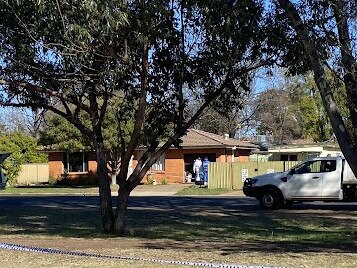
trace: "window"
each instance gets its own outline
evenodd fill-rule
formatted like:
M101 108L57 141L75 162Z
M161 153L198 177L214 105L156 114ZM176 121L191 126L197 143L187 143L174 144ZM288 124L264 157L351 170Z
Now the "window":
M295 174L316 173L320 172L321 168L321 165L322 161L308 161L310 162L306 162L300 165L295 168Z
M302 164L297 166L294 173L297 174L312 173L331 172L336 170L336 161L334 160L321 160L317 161L312 161L306 162Z
M289 161L297 161L298 157L297 159L297 155L290 155L290 157Z
M288 155L281 155L280 157L280 161L288 161Z
M336 161L334 160L324 160L326 161L321 161L323 162L322 164L322 168L321 172L331 172L336 170Z
M151 170L158 171L164 171L165 169L165 154L166 153L162 154L158 160L151 166ZM145 151L139 151L138 154L138 159L139 159L143 156L144 152Z
M64 172L88 172L88 154L86 153L81 152L78 152L74 153L65 153L64 156L63 162L64 168Z
M291 155L285 154L287 155L282 154L281 156L280 154L280 161L297 161L297 155Z
M151 169L153 170L160 171L164 171L165 169L165 154L161 155L159 159L152 165Z

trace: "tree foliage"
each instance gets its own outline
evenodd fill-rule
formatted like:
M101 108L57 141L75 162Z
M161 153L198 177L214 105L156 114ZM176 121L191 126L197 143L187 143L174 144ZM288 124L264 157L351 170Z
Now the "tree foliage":
M69 122L62 117L53 113L49 113L45 115L46 120L45 121L46 123L40 133L39 143L49 149L57 150L61 150L67 152L73 152L91 150L92 148L92 143L82 135L80 131L76 128Z
M12 154L6 159L2 165L5 170L5 173L9 183L12 184L16 183L16 178L21 169L21 165L25 163L43 163L47 162L47 154L38 153L37 148L37 140L33 137L27 135L21 132L12 132L0 135L0 152L8 152Z
M346 159L350 165L354 173L357 174L357 86L356 35L357 17L356 15L357 5L356 1L335 0L323 1L314 0L300 1L276 0L276 9L272 12L275 16L279 16L290 28L290 35L298 42L302 57L301 60L307 68L313 71L314 75L314 79L319 90L323 104L331 123L335 135ZM343 115L334 95L334 90L345 90L338 96L346 96L346 102L348 117ZM344 86L337 88L332 84L328 82L328 76L327 69L331 70L335 77L343 82Z
M256 119L259 125L257 130L259 134L267 135L272 137L274 142L278 144L281 144L292 139L301 137L301 129L297 119L294 114L289 92L283 88L279 88L277 89L270 89L263 92L259 95L256 101L257 110L256 115Z
M270 65L277 61L277 57L284 58L291 52L278 38L270 38L269 33L275 29L275 22L265 20L262 1L256 0L228 1L167 1L65 1L4 1L0 2L0 10L3 15L0 19L0 57L3 63L0 72L2 89L1 104L7 106L41 108L60 116L77 128L86 139L92 141L97 154L100 198L103 231L108 232L125 233L127 203L129 194L140 182L148 170L164 151L173 145L179 146L180 138L185 132L218 97L226 102L238 99L248 91L251 71L262 66ZM111 141L119 147L121 163L117 181L120 186L115 213L112 206L107 166L105 130L112 126L105 120L115 120L118 138ZM146 146L147 150L139 160L131 175L127 177L130 160L135 149L140 144ZM196 94L203 100L193 115L188 113L188 104ZM111 110L113 98L119 100L115 109ZM284 25L278 25L276 31L280 33Z
M239 138L245 134L250 132L255 126L254 118L255 108L253 103L254 99L254 94L248 90L245 94L235 98L232 96L230 100L222 99L216 100L202 115L194 124L194 128L213 133L220 135L227 134L233 138ZM190 113L194 113L199 105L200 100L196 100L190 104L191 108L189 110Z

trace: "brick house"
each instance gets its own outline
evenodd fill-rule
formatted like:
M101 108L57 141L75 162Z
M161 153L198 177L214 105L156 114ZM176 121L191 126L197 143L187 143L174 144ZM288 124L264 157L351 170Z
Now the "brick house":
M83 176L87 176L89 172L95 174L97 167L96 156L94 152L81 152L69 153L61 151L48 151L49 177L58 180L66 173L70 179L74 179Z
M245 142L230 138L227 136L222 136L194 129L189 129L187 134L182 139L181 149L173 147L167 150L151 168L147 175L153 176L158 182L165 178L171 183L183 183L187 174L192 172L194 160L198 157L202 158L207 157L212 162L248 162L251 151L260 147L249 142ZM79 152L73 153L68 153L57 151L52 151L47 153L49 154L49 173L52 178L60 178L66 170L69 177L72 178L85 175L89 172L95 173L97 166L94 153ZM138 158L144 153L144 149L139 149L135 151L132 162L132 166L135 167Z

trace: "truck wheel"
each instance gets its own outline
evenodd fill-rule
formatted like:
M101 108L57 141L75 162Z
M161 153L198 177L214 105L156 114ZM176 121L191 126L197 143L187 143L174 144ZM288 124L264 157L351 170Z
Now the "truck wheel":
M280 194L277 189L270 188L264 191L263 191L259 199L260 204L261 208L266 209L278 209L281 207L282 203L282 199Z

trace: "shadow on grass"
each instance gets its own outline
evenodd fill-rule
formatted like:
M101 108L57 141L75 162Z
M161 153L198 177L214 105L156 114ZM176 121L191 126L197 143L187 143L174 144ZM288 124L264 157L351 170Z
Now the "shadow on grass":
M35 185L22 185L14 186L11 188L26 189L62 189L73 188L77 189L81 189L99 187L96 185L74 185L70 186L66 185L62 185L54 184L56 185L42 184L39 184Z
M257 206L232 198L189 198L167 197L163 198L153 197L132 197L129 206L128 224L132 237L145 238L145 247L156 248L176 249L181 248L188 251L203 250L222 250L222 255L251 250L269 252L308 252L312 251L341 252L356 252L357 230L357 214L351 207L327 206L312 206L307 209L299 206L292 210L268 211L259 210ZM105 237L100 230L100 222L99 199L95 197L25 197L17 197L4 200L0 200L0 235L34 235L94 238ZM165 239L164 243L157 239Z
M0 218L0 235L19 235L54 236L52 235L67 237L100 237L102 236L100 228L100 218L99 211L96 205L78 205L74 203L67 204L66 202L62 202L60 197L57 198L58 202L54 203L52 198L45 198L44 202L31 204L31 199L35 200L40 198L26 197L27 202L21 203L17 206L12 203L6 207L0 206L1 211ZM45 200L48 200L47 205ZM20 197L15 199L21 199Z

